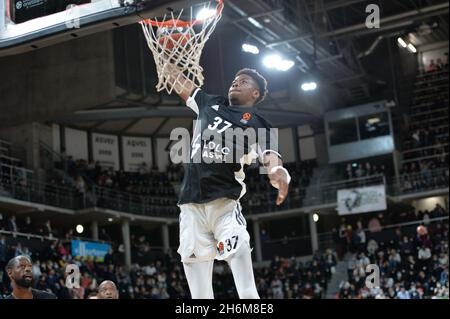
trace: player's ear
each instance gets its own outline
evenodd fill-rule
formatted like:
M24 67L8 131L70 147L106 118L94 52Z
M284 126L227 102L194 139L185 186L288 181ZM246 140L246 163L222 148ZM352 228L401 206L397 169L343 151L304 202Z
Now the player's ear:
M253 92L253 96L256 102L260 97L261 95L258 89L254 89Z
M7 271L7 275L10 280L11 281L12 281L12 277L13 271L12 269L8 269Z

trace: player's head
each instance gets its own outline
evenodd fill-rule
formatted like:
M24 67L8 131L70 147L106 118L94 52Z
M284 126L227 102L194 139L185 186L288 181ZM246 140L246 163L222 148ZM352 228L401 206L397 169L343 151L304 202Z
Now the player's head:
M231 105L252 106L262 102L265 98L267 94L267 80L259 73L255 70L251 69L242 69L237 73L233 82L229 90L229 99Z
M33 279L32 272L32 264L31 260L28 256L20 255L13 258L7 263L6 270L8 276L13 284L14 285L24 288L31 288Z
M119 299L119 295L118 290L114 282L107 280L105 280L100 284L98 288L97 299Z

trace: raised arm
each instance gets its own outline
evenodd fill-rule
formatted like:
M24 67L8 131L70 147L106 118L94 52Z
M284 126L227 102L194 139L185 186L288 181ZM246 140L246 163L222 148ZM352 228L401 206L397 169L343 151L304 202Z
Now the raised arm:
M165 74L170 78L170 82L172 87L182 99L186 102L192 94L197 87L192 81L187 78L177 66L168 63L164 66L165 68Z

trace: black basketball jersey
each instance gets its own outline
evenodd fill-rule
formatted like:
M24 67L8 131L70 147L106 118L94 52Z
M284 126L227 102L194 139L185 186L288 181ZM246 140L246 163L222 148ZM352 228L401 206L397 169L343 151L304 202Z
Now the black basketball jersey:
M187 104L198 116L192 139L189 162L185 170L185 174L181 189L179 204L198 203L196 204L206 203L221 198L240 199L246 192L244 166L252 164L266 152L273 152L280 156L277 151L277 138L276 133L265 119L259 115L257 108L230 106L227 97L209 95L198 88L188 100ZM250 133L242 136L242 132Z

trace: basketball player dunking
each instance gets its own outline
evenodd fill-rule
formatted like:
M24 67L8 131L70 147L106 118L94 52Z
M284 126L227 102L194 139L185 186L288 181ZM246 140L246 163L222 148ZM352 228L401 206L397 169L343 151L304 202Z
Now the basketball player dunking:
M180 96L199 118L194 132L190 161L186 169L181 191L179 204L180 210L180 243L178 252L181 256L192 299L214 299L212 281L214 260L225 260L231 268L239 297L243 299L259 299L255 283L251 258L250 237L246 227L246 222L242 214L239 200L246 192L244 165L248 165L257 158L266 167L271 184L279 190L276 204L281 205L286 198L291 177L287 170L283 168L279 153L270 149L270 139L266 143L246 146L240 145L233 139L233 149L245 150L243 156L232 163L208 163L203 156L219 157L227 153L208 140L202 139L202 131L213 131L220 136L225 136L227 130L239 128L244 130L249 128L270 130L271 126L261 116L255 106L264 100L267 93L267 80L255 70L245 69L238 72L229 90L228 98L209 95L188 80L182 83L182 87L174 81ZM192 160L200 155L200 161Z

